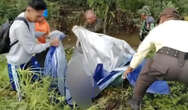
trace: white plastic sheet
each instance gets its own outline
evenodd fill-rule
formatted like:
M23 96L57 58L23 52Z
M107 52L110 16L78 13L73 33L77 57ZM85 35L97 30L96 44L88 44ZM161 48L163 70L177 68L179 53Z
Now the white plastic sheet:
M93 98L94 98L113 81L124 72L127 66L128 65L125 66L130 60L132 56L135 52L129 45L129 44L122 40L114 38L110 36L102 34L92 32L82 27L78 26L74 26L73 29L72 29L78 40L72 57L68 65L67 74L67 81L66 79L71 94L73 98L79 106L84 107L88 107L91 103ZM100 79L96 82L94 78L94 76L98 77L95 73L96 68L99 64L103 64L103 69L106 71L105 76L107 76ZM118 71L118 72L112 75L111 72L114 71ZM100 86L98 85L99 81L103 82ZM109 78L108 76L109 76L113 76ZM99 74L101 73L100 71Z
M80 46L81 43L81 48L83 52L84 56L86 62L85 62L88 67L89 70L88 73L93 74L97 65L98 64L102 63L104 67L104 69L110 72L115 69L118 68L122 67L123 65L127 63L135 52L130 46L128 43L123 40L118 39L104 34L95 33L87 30L87 29L84 28L79 26L74 26L72 30L78 39L77 44L77 46Z

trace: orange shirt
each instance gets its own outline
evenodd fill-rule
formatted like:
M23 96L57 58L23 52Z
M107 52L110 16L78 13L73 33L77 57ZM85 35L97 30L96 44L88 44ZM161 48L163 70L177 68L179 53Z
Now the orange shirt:
M50 31L50 27L48 23L44 18L42 22L39 22L35 23L35 31L38 32L43 32L46 34L44 35L43 35L39 37L38 36L38 41L41 43L46 43L46 38Z

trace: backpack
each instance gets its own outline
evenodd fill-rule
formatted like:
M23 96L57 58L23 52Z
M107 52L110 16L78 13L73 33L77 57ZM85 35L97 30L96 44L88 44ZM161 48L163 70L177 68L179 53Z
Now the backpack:
M3 24L2 25L0 28L0 54L6 53L9 52L10 48L17 43L18 43L18 40L14 42L11 44L10 45L9 31L11 26L15 20L18 20L24 21L24 22L27 26L29 29L29 25L27 21L24 17L18 17L14 20L10 21L7 22Z

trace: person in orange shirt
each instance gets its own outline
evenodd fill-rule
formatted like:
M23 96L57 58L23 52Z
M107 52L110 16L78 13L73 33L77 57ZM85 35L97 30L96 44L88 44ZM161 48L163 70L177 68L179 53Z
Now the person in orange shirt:
M47 40L48 35L50 32L50 27L46 19L44 19L48 17L48 13L47 8L45 11L44 9L43 16L39 21L35 23L35 31L36 31L35 35L38 41L38 43L46 43L46 38ZM42 68L43 66L44 68L44 63L46 55L48 51L48 48L47 50L35 55L33 62L36 60Z
M40 42L38 43L46 43L46 39L47 37L50 32L50 27L46 19L44 18L47 18L48 14L47 8L43 13L43 17L38 21L40 22L35 23L35 31L39 33L38 34L37 40Z

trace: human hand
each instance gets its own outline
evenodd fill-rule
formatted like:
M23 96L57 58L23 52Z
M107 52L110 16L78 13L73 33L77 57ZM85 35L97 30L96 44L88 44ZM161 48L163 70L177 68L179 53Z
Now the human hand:
M127 75L128 74L133 71L133 68L129 66L126 71L125 71L123 75L123 79L126 79Z
M48 32L44 33L43 36L45 36L47 38L49 34Z
M56 38L52 39L52 41L50 43L51 46L53 46L57 47L59 45L59 41L58 38Z

